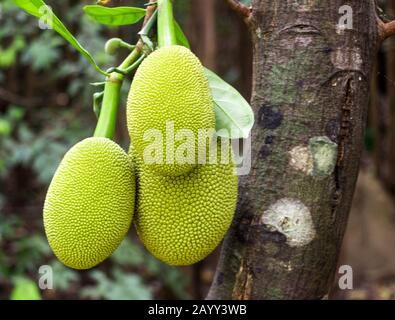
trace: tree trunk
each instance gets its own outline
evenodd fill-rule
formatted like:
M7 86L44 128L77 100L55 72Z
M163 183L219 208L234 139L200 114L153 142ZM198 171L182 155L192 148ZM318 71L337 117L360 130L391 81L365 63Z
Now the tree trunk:
M374 1L366 0L299 1L269 0L253 0L252 7L251 30L254 46L252 105L256 119L252 134L252 167L249 175L240 178L238 211L231 228L224 242L218 267L208 298L213 299L321 299L327 295L333 282L340 247L346 225L359 167L359 162L362 149L372 67L379 43L378 31ZM349 5L353 10L353 25L351 30L339 28L339 7Z

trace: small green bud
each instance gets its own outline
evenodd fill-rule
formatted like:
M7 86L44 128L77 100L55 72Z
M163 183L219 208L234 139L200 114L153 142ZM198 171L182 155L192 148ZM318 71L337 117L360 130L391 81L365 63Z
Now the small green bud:
M117 51L122 45L122 40L118 38L112 38L107 41L105 45L105 52L110 55L115 55Z

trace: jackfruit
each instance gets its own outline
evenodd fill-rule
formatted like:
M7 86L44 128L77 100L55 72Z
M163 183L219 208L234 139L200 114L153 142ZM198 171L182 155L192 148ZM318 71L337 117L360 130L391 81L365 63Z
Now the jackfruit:
M169 265L189 265L200 261L213 251L223 238L232 221L236 205L238 181L237 177L234 173L235 169L233 158L228 146L229 158L222 162L221 157L220 146L216 152L207 154L207 164L199 164L191 173L175 177L159 175L154 172L135 155L132 148L130 152L137 162L138 166L138 191L135 223L138 235L150 253Z
M203 67L197 57L187 48L177 45L160 48L154 52L145 59L138 69L131 86L128 98L127 119L129 133L137 154L154 170L163 175L176 176L189 172L198 164L199 154L204 153L207 146L207 141L213 136L215 124L214 104L208 82ZM209 137L199 144L199 134Z
M59 260L67 266L77 269L88 269L98 264L110 255L118 246L128 232L134 212L135 196L135 174L132 162L127 154L114 142L106 138L93 137L83 140L70 149L64 157L53 178L48 190L44 206L44 225L49 244Z

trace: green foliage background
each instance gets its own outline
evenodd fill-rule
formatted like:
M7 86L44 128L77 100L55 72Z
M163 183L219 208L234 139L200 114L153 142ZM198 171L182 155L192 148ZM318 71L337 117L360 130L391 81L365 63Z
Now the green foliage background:
M96 120L92 107L92 95L95 89L88 83L103 80L85 59L79 55L52 30L40 30L37 19L22 12L9 0L3 0L0 4L1 13L0 20L0 299L58 299L62 298L85 299L116 299L189 298L188 288L189 278L182 270L166 266L149 255L136 240L133 231L109 260L92 270L79 272L66 268L55 259L47 243L42 224L42 206L47 186L63 155L75 143L92 134ZM110 57L104 53L104 45L109 38L117 36L135 42L138 25L134 29L129 27L109 29L93 22L83 13L82 7L93 1L65 1L47 1L78 39L94 56L99 65L104 68L115 65L127 52L122 52L119 57ZM37 286L39 275L38 270L41 265L51 265L53 272L54 289L40 291ZM125 148L128 142L126 133L120 129L116 138ZM143 5L146 1L134 1L133 5ZM124 102L129 83L124 86ZM120 122L125 122L121 115Z

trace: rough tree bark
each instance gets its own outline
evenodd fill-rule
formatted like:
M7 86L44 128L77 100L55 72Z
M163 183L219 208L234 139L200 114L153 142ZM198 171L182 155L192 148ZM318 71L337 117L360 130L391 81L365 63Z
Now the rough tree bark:
M240 179L240 196L237 213L231 228L224 242L219 263L213 283L208 295L208 299L321 299L327 295L332 285L340 247L346 225L358 171L367 113L369 87L374 59L381 40L393 33L393 24L385 25L377 19L375 0L336 0L328 1L308 0L304 1L286 0L253 0L251 13L234 0L227 0L249 23L254 45L252 104L256 119L252 134L252 166L250 174ZM339 27L339 10L344 4L353 9L353 24L351 30Z

